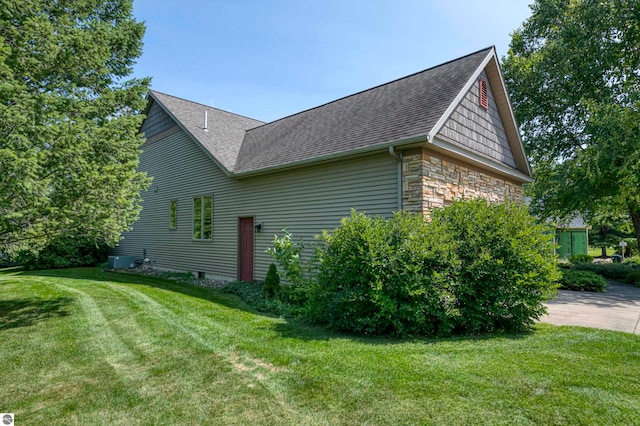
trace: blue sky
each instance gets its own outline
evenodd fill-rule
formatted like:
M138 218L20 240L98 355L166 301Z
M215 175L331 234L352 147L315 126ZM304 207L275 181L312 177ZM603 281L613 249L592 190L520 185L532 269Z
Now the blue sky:
M147 28L143 53L134 69L135 76L151 76L153 89L264 121L271 121L416 72L495 44L500 57L507 53L511 33L531 15L528 5L532 0L293 0L181 0L134 0L134 13L138 21L145 21Z

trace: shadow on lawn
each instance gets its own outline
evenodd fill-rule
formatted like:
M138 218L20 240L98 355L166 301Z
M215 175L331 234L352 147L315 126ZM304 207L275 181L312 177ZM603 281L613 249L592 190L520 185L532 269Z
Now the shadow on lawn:
M0 301L0 330L31 326L48 319L63 317L69 315L68 306L73 302L73 298L64 297L51 299L27 298L29 299L13 299Z
M38 276L59 277L69 279L84 279L105 282L115 282L134 285L145 285L151 287L179 293L209 301L233 309L237 309L254 314L272 318L282 318L276 315L259 311L235 295L220 290L156 277L130 273L122 273L106 272L97 268L73 268L64 270L25 271L18 274L22 276ZM381 344L432 343L459 341L481 341L495 339L504 339L515 340L525 338L533 333L531 331L519 333L500 333L476 335L468 335L438 338L417 337L413 338L400 338L384 336L366 336L336 332L321 326L295 319L284 319L283 321L271 324L268 329L274 331L283 337L304 340L327 340L346 339L372 345Z
M302 340L326 340L347 339L362 343L375 345L380 344L384 345L414 343L432 344L445 342L466 341L482 341L498 339L517 340L525 338L533 334L532 330L516 334L514 333L495 333L476 335L461 335L445 337L400 337L368 335L367 336L335 332L322 327L295 320L275 324L269 328L275 331L283 337L292 338Z

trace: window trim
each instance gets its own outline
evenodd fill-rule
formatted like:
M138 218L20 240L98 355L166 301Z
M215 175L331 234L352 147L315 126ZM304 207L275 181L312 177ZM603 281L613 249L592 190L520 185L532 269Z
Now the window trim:
M169 230L175 230L177 229L178 219L178 200L176 199L171 199L173 200L169 200Z
M204 194L200 195L192 196L192 241L212 241L213 239L214 198L213 194ZM205 199L210 197L211 201L211 215L209 224L210 228L210 238L203 238L204 234L205 225ZM201 237L197 239L195 235L196 229L196 211L195 213L196 202L199 198L200 202L200 231Z

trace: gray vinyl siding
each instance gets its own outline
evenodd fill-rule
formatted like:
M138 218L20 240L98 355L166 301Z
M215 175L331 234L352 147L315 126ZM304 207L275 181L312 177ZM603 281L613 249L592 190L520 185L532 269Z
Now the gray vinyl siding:
M252 217L263 224L262 232L255 234L254 271L256 279L263 279L271 259L264 251L270 246L274 236L286 227L297 238L302 238L310 245L322 229L332 229L338 226L342 217L349 215L351 207L373 215L390 216L397 208L397 161L387 153L240 179L232 179L226 176L196 144L184 132L180 132L145 147L140 159L140 168L154 178L149 190L143 193L143 210L132 231L125 233L116 253L142 257L143 248L156 267L181 271L204 272L213 277L232 279L237 278L238 236L238 217ZM214 200L213 237L212 241L193 241L192 236L192 196L212 194ZM178 200L177 229L169 230L170 200Z
M177 124L174 121L156 102L152 102L147 112L147 116L140 131L148 138L171 128Z
M469 149L479 154L498 161L511 167L517 168L494 97L489 84L489 80L483 70L481 77L487 82L489 106L488 112L479 105L479 78L472 86L445 124L439 134L452 143Z

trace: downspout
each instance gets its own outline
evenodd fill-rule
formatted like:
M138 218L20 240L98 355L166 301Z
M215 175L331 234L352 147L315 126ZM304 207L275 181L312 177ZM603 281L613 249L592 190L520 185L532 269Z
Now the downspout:
M402 152L396 153L393 146L389 146L389 154L394 157L397 161L397 210L400 211L403 209L402 184L402 168L403 156Z

